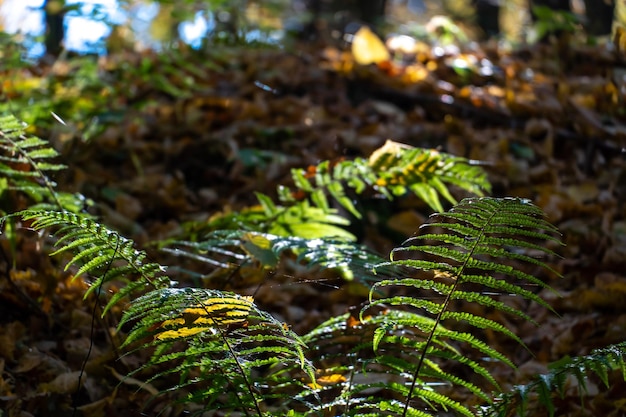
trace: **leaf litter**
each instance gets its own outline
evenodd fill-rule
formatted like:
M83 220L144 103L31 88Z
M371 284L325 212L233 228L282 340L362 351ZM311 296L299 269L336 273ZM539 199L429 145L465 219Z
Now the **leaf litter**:
M524 378L562 357L587 354L594 348L621 341L626 331L626 149L624 56L609 44L591 48L570 43L563 51L553 44L536 44L510 53L488 44L466 48L420 45L388 59L377 44L378 55L334 47L303 46L294 51L246 47L222 48L207 53L181 49L167 53L122 51L89 64L100 75L76 91L54 83L73 75L73 65L61 63L17 75L4 69L3 94L15 100L32 93L51 96L41 85L57 85L57 93L73 103L71 109L91 115L91 124L60 107L52 116L64 120L63 126L44 125L38 135L52 139L70 168L58 181L61 189L81 192L97 203L92 209L107 224L142 244L179 236L188 224L256 204L255 190L272 195L277 185L287 183L291 167L305 168L320 161L369 155L389 139L412 146L433 148L485 163L496 196L515 196L532 199L561 230L566 245L552 264L565 277L558 281L544 275L562 296L544 293L561 317L531 305L525 309L542 327L509 321L511 328L535 354L517 352L513 355L519 371L494 371L503 386L525 382ZM95 322L94 344L79 390L77 374L89 350L93 299L82 301L85 285L63 272L58 260L45 258L32 236L19 238L15 260L8 241L2 241L7 276L0 281L0 400L9 416L62 416L73 403L87 416L129 416L144 412L175 416L181 410L163 399L147 402L156 388L140 382L150 375L136 375L130 380L119 379L146 359L144 351L120 357L115 326L120 310ZM274 273L246 264L235 273L198 269L199 285L246 294L301 334L332 315L342 314L365 299L366 293L358 283L345 281L334 270L310 270L291 259L284 259ZM383 255L411 235L430 212L418 199L409 197L392 202L365 201L366 221L356 226L358 239ZM620 415L619 380L610 390L589 384L585 414L575 392L567 391L558 406L572 415ZM183 260L149 248L154 259L181 269L198 267ZM95 124L97 133L87 140L81 133ZM508 343L492 336L491 345Z

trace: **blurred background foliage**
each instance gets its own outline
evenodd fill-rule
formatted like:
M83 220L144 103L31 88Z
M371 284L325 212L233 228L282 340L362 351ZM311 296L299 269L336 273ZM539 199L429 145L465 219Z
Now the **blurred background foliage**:
M284 45L291 35L306 39L321 37L340 40L344 33L354 33L359 24L368 24L377 28L380 33L420 34L433 16L444 15L457 25L472 39L494 36L516 43L523 42L534 25L530 16L528 0L262 0L88 0L0 0L0 31L13 34L31 56L41 57L45 51L56 56L62 51L61 47L81 53L107 54L127 47L160 49L183 43L199 48L218 43L256 43ZM567 7L576 18L565 21L585 23L589 32L597 36L610 33L613 0L533 0L534 7L550 6L547 12L536 14L535 25L537 20L558 24L564 20L559 17L560 10ZM617 22L624 22L624 2L617 2Z
M104 127L122 120L121 110L139 84L149 84L177 99L185 98L194 88L193 80L198 69L189 58L188 52L216 54L222 47L271 48L293 49L303 43L313 48L331 44L344 48L348 46L354 33L365 23L382 37L393 36L399 41L420 42L430 45L488 40L503 45L521 45L539 40L552 33L571 33L588 43L597 42L598 35L608 37L612 28L623 23L625 2L617 2L615 14L610 0L532 0L533 17L527 0L142 0L0 0L0 73L3 79L0 89L0 112L11 113L40 130L36 134L48 137L59 147L76 138L86 141L103 131ZM104 61L96 58L107 56L116 58ZM198 58L207 65L213 65L209 60ZM61 116L56 120L51 118L50 113ZM123 71L123 77L114 74ZM597 16L602 8L604 15Z

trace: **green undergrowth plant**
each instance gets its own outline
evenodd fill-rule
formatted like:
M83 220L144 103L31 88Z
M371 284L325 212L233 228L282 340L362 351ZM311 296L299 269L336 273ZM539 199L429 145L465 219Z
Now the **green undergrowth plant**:
M3 87L0 91L0 114L10 113L29 123L32 134L36 125L38 131L52 132L58 142L67 145L73 141L86 141L102 132L106 122L119 121L119 112L106 105L116 86L111 83L112 79L103 75L103 69L96 58L92 56L74 57L70 59L59 58L52 67L37 67L34 62L24 58L28 54L24 53L15 57L18 61L4 71L2 67L10 61L5 59L0 51L0 73L3 79ZM9 42L0 32L0 50L11 51ZM51 118L50 114L55 114L56 118Z
M551 417L557 415L558 411L554 403L554 397L563 398L568 390L575 388L579 393L581 402L584 406L584 395L588 392L587 387L592 376L596 376L606 389L610 389L615 381L619 379L626 381L626 340L616 344L594 350L588 355L577 357L571 357L567 356L551 364L549 372L545 374L535 375L528 383L515 386L509 391L500 393L490 407L486 407L481 411L481 415L492 417L503 417L515 414L522 416L526 415L533 409L539 409Z
M175 255L206 263L216 268L231 269L243 264L256 262L265 267L274 268L281 252L292 252L305 264L338 269L345 278L367 275L373 264L382 262L381 258L362 245L355 243L356 237L346 229L351 223L350 216L360 220L363 216L355 198L366 194L390 200L411 193L417 196L433 210L443 211L442 198L452 205L457 203L450 190L451 186L470 194L481 196L492 188L479 162L428 149L417 148L389 140L368 158L356 158L352 160L325 161L305 169L291 169L293 187L281 185L277 188L278 202L273 201L267 194L257 193L258 205L240 211L216 215L207 222L195 222L186 225L186 231L182 237L157 243L160 247Z
M490 392L501 388L488 368L488 362L499 362L515 368L506 354L495 349L484 339L487 332L499 333L523 345L520 339L504 325L481 315L471 313L475 304L531 322L532 318L521 310L499 300L506 293L549 307L535 292L525 289L527 285L549 288L544 282L525 272L523 264L547 267L542 261L524 254L525 249L552 254L544 245L546 240L558 241L555 228L543 220L541 211L527 200L513 199L474 198L463 200L448 212L435 214L422 228L422 232L392 251L392 260L375 267L398 266L408 268L401 276L379 281L371 289L369 302L356 317L333 318L305 337L305 342L316 347L316 354L328 374L342 376L341 382L332 386L333 391L340 385L342 394L339 401L334 396L321 404L321 409L333 409L336 415L372 415L378 410L384 410L386 415L429 415L449 409L460 415L475 415L471 408L440 392L437 387L446 386L448 390L467 393L485 403L491 403ZM503 264L507 260L517 262L516 267ZM318 387L321 392L327 391L326 387Z
M581 22L580 17L572 13L561 10L554 10L547 6L533 6L532 11L536 18L530 34L530 42L536 42L550 35L561 33L575 34L577 31L581 31Z
M582 393L586 374L595 373L608 384L610 371L620 368L625 379L624 344L611 346L587 356L559 361L548 375L538 376L527 384L506 392L493 371L494 362L515 368L511 358L492 344L495 333L523 346L522 342L506 323L514 320L535 323L523 306L532 301L550 309L538 290L551 288L535 275L541 270L551 272L545 258L556 255L548 248L559 245L557 229L545 220L542 211L527 200L515 198L472 197L455 204L450 210L433 215L417 234L392 251L391 260L383 261L352 242L335 238L334 247L340 256L329 255L317 240L248 230L223 230L213 236L229 243L219 246L206 239L197 256L221 262L220 253L233 264L246 262L245 250L272 269L286 250L294 251L301 260L332 268L339 259L345 259L347 268L357 265L372 281L369 300L344 315L334 316L303 336L296 334L288 325L260 308L251 296L181 284L161 264L152 261L128 239L80 211L74 213L62 207L33 206L2 217L3 222L12 219L39 231L51 231L56 248L51 255L67 256L66 268L74 268L74 276L89 276L86 295L109 296L102 314L121 314L118 329L125 352L150 351L149 359L128 375L158 385L160 395L167 395L169 413L211 413L219 409L225 415L264 416L360 416L512 415L510 410L524 413L537 395L550 414L555 414L554 399L572 379ZM47 178L45 163L32 153L18 162ZM0 119L1 137L17 141L12 119ZM3 169L7 185L23 180L22 170ZM41 140L18 133L21 150ZM41 178L44 191L56 193L50 180ZM401 182L403 171L383 173ZM508 314L507 322L494 319ZM224 254L224 247L238 248ZM27 187L14 192L30 192Z
M91 203L81 195L57 191L52 176L66 167L54 161L59 153L46 141L26 133L27 125L11 115L4 115L0 113L0 215L7 215L28 207L32 209L50 209L55 210L77 212ZM5 236L9 243L10 250L14 254L16 249L15 218L9 216L5 224Z
M89 202L80 195L56 191L56 183L50 178L54 173L65 169L65 165L54 162L59 153L46 141L26 133L27 126L11 115L0 115L0 180L0 209L4 214L25 208L27 204L32 208L64 210L76 212L84 207ZM22 202L22 195L26 195L28 200Z

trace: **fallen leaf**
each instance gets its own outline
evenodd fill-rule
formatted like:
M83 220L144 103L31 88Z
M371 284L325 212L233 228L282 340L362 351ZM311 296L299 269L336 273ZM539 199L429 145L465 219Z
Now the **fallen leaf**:
M355 34L352 41L352 53L356 62L360 65L378 64L382 62L389 61L390 57L389 51L381 39L366 26L362 26Z
M61 374L48 383L43 383L39 385L40 392L46 393L69 394L75 393L77 391L79 382L80 371L74 371ZM87 376L84 373L81 378L81 385L83 384Z
M26 329L22 323L16 321L0 327L0 357L5 358L11 361L15 359L16 344L22 337Z

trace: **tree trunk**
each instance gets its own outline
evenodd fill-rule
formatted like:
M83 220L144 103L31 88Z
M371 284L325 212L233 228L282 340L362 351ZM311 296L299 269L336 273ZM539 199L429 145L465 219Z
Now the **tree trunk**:
M46 26L45 39L46 54L57 58L63 49L63 42L65 35L64 19L65 13L64 8L65 4L64 0L46 0L43 7L45 16L45 22Z
M336 29L343 31L348 23L355 21L366 24L375 29L384 21L387 0L305 0L306 9L311 16L311 23L305 27L306 37L316 37L320 35L326 35L318 32L330 31Z
M476 23L483 33L483 38L490 38L500 34L499 16L500 12L500 0L473 0L473 4L475 8Z
M587 20L586 29L590 35L597 36L607 35L611 33L615 5L615 1L611 0L585 0L585 4Z
M351 15L375 28L377 26L385 20L386 0L363 0L357 1L345 2L347 4L351 4Z

